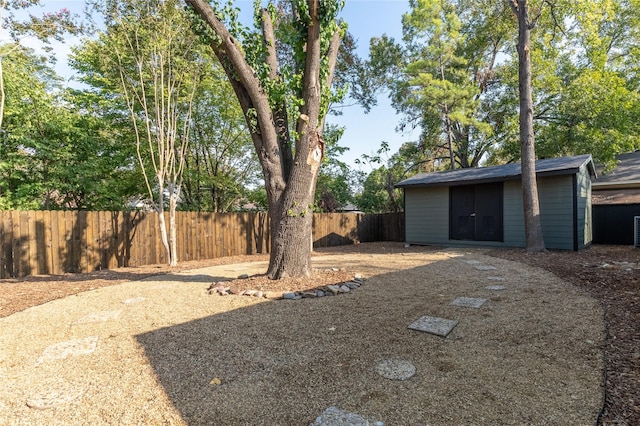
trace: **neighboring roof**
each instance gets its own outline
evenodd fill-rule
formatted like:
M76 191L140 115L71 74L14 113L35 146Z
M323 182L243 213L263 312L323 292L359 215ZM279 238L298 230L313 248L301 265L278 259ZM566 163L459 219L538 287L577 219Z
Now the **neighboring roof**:
M605 174L601 174L598 178L593 181L593 190L620 188L640 188L640 150L635 152L617 155L618 165L613 169Z
M516 179L521 178L521 167L520 162L498 166L459 169L451 171L419 174L402 181L394 186L401 188L446 185L456 185L485 183ZM591 155L584 155L538 160L536 162L536 172L538 176L546 176L572 174L577 173L582 166L587 165L591 176L596 176L595 169Z

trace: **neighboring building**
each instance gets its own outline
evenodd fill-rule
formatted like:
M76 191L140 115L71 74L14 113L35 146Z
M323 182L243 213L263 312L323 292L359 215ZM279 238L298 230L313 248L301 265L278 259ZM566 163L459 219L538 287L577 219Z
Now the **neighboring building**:
M594 243L601 244L615 244L630 245L634 244L634 216L640 216L640 150L630 153L622 154L617 156L618 164L614 169L606 173L598 173L599 177L592 182L592 195L594 230Z
M337 212L346 213L363 213L355 204L351 203L348 203L336 209Z
M395 185L405 190L405 242L411 244L459 246L525 247L524 219L520 164L509 164L500 166L462 169L445 172L418 174ZM591 178L596 175L591 155L576 156L541 160L536 161L542 227L545 246L550 249L581 250L592 243Z

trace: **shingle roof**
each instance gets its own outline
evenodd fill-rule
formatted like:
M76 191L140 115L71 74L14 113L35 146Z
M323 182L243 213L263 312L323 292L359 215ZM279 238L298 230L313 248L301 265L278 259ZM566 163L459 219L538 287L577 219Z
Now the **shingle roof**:
M602 188L611 187L609 188L620 187L640 187L640 151L634 151L636 152L621 154L615 157L618 161L618 163L614 169L605 174L601 174L593 181L594 187Z
M516 179L521 176L521 163L514 163L497 166L459 169L451 171L431 173L422 173L402 181L394 186L401 188L446 185L458 185L484 183ZM591 175L595 177L595 168L590 154L584 155L546 159L536 161L536 172L538 176L573 174L577 173L582 166L586 164Z

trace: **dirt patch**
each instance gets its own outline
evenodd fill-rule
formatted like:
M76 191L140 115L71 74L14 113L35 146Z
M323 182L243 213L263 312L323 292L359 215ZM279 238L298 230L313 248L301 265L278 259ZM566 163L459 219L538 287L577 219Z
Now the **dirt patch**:
M255 288L263 279L250 264L210 267L196 271L179 271L82 293L1 319L0 347L10 348L0 355L0 379L9 386L0 387L0 418L38 424L52 423L241 424L309 424L330 405L374 419L383 419L387 425L492 423L509 424L588 424L594 421L602 405L601 385L603 328L601 308L579 288L571 286L543 270L483 255L481 250L456 251L433 248L404 248L399 244L366 244L319 252L313 259L318 272L306 283L296 282L300 289L317 287L321 278L333 281L358 272L367 277L361 288L343 295L293 301L272 301L242 296L207 295L209 283L247 273L255 277L241 282ZM34 365L49 345L93 336L98 338L94 353ZM407 325L424 315L456 319L459 323L446 339L407 329ZM383 378L375 368L387 359L407 361L416 367L416 375L403 382ZM63 389L72 389L64 404L44 410L29 409L25 403L62 393ZM450 304L456 297L485 297L489 301L479 309L463 308ZM119 310L117 318L101 322L78 324L78 317ZM496 282L491 278L502 278L503 292L485 289ZM287 291L292 283L280 282ZM476 266L496 266L494 271Z

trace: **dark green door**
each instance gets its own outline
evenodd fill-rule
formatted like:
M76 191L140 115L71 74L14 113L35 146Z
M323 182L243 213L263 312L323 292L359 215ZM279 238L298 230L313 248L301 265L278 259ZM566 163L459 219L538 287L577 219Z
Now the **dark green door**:
M503 183L486 184L458 186L450 187L450 239L457 240L498 241L503 241Z

